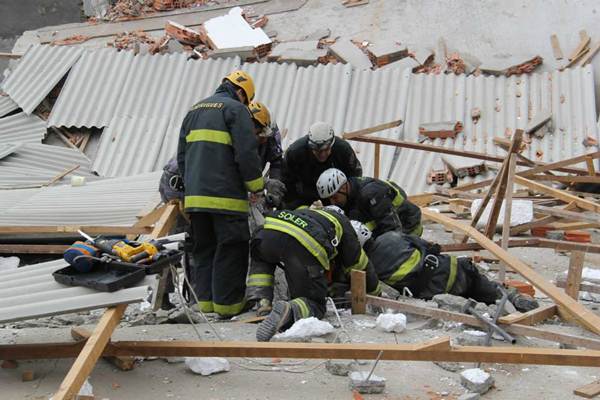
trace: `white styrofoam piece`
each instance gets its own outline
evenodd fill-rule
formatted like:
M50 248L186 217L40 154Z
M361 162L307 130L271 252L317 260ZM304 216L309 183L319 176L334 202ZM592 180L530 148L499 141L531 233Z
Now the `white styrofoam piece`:
M513 199L511 210L511 226L527 223L533 221L533 202L529 200L517 200ZM494 202L490 200L477 224L477 228L482 228L487 224L493 203ZM497 221L497 228L501 229L504 219L504 211L506 202L504 199L503 201ZM471 214L474 215L477 211L482 203L482 199L475 199L471 206Z
M218 49L248 46L252 46L256 47L260 45L271 43L271 40L261 28L253 29L242 16L242 9L239 7L233 7L228 14L210 19L204 23L204 27L212 43Z

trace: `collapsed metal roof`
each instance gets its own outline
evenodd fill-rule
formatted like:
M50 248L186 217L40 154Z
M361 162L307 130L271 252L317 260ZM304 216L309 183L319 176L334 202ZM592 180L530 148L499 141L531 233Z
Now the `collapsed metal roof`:
M19 143L40 143L46 134L46 123L41 119L34 115L27 115L21 112L17 114L5 117L0 119L0 144Z
M83 52L81 47L61 46L54 47L37 45L29 48L15 69L3 83L2 88L19 106L29 116L35 109L65 75Z
M31 265L3 272L3 278L0 284L0 323L4 323L48 316L103 308L120 304L126 304L140 302L148 297L149 289L155 280L150 277L146 277L133 287L122 289L111 293L98 291L89 288L68 286L57 283L51 273L68 265L63 259Z
M19 107L8 95L4 95L0 94L0 117L4 117L5 116L11 112L18 109Z

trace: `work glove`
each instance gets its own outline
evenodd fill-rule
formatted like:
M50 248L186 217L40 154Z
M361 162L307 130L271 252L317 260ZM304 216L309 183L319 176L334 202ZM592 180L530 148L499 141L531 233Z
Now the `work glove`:
M265 198L265 193L264 189L259 191L250 193L249 197L249 201L252 206L257 206L262 204Z
M428 254L436 255L436 256L440 254L441 250L441 246L439 244L431 242L427 242L427 250Z
M286 187L284 183L277 179L273 179L267 178L265 184L266 193L265 197L268 204L274 207L278 207L281 206L284 197L286 193Z

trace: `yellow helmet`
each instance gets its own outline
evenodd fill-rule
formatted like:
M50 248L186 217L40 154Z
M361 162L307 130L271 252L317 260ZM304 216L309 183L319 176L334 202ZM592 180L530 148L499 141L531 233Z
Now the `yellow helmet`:
M246 96L246 105L254 99L255 89L253 81L249 74L245 72L240 70L236 70L225 77L223 81L227 80L237 87L242 89Z
M271 126L271 120L270 113L267 107L263 103L254 101L253 100L248 107L252 115L253 119L259 123L263 128Z

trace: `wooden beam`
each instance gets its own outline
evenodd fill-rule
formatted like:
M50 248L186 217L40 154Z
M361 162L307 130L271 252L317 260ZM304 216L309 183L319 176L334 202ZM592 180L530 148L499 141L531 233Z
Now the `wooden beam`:
M552 34L550 40L551 38L551 45L553 50L554 58L557 60L561 60L563 59L563 55L562 51L560 47L559 40L556 34Z
M572 251L571 254L566 284L565 293L569 296L576 300L578 300L579 291L582 278L582 271L585 257L585 253L581 251Z
M90 234L118 235L135 234L145 234L150 233L150 229L145 227L112 226L82 226L77 225L73 226L0 226L0 234L46 234L69 233L77 233L78 229Z
M569 55L568 60L572 62L573 61L577 59L577 58L584 50L589 44L591 40L591 39L583 29L581 32L580 30L580 42L573 52Z
M420 306L411 302L387 299L375 296L367 295L367 304L395 310L411 314L424 316L441 320L452 321L475 327L486 328L486 326L476 318L470 315L430 307ZM512 334L539 338L545 340L598 350L600 350L600 340L586 337L567 334L541 329L539 328L515 323L511 325L502 325L503 329Z
M538 166L518 173L519 176L525 176L546 172L552 170L556 170L558 171L569 172L562 169L563 168L571 165L580 163L585 161L590 158L595 159L600 158L600 151L595 152L577 156L559 161ZM576 173L583 174L588 174L587 168L586 170L581 169L577 169Z
M453 252L472 251L476 251L484 249L484 247L478 243L454 243L450 244L441 244L441 252ZM525 239L513 239L509 240L507 247L509 248L514 247L539 247L540 242L540 238L527 238ZM497 240L496 244L500 245L502 243ZM600 245L599 250L600 252Z
M381 145L379 144L375 144L374 155L374 173L373 177L377 179L379 178L380 170L380 149Z
M561 176L535 175L528 175L527 178L536 181L551 181L565 183L591 183L600 184L600 176L594 176Z
M560 218L572 221L576 221L593 223L600 224L600 216L584 214L576 212L569 211L565 209L535 205L533 205L533 211L537 213L543 214Z
M551 318L557 314L557 309L556 305L552 304L548 305L538 307L538 308L525 313L517 313L501 317L497 320L502 324L507 324L511 325L517 323L524 325L535 325L542 322L547 319Z
M143 227L147 227L155 224L160 217L165 212L166 204L160 206L139 217L139 220L133 225L139 228L139 226Z
M600 365L600 351L590 350L565 350L550 348L508 347L458 346L445 350L438 345L430 348L431 344L425 343L406 344L356 343L308 343L256 342L220 342L198 341L149 341L141 342L131 341L114 343L113 349L118 355L172 357L188 356L193 357L238 357L344 359L376 359L381 352L381 360L445 361L529 364L588 366L593 367Z
M565 308L584 327L595 333L600 334L600 317L596 315L579 303L568 296L563 292L549 282L542 276L516 257L501 248L496 244L475 229L441 214L436 213L426 208L422 208L422 215L424 219L428 219L441 224L454 231L460 231L468 235L503 262L507 264L526 279L537 288L550 297L557 305Z
M505 203L502 233L501 247L505 250L507 250L510 237L511 220L512 210L512 203L515 171L516 165L516 153L511 153L508 166L509 171L508 174L505 195ZM507 265L501 262L498 278L500 282L504 282Z
M53 400L70 400L76 395L84 382L92 371L98 359L102 354L114 330L118 324L127 306L126 304L122 304L107 309L96 326L92 334L86 342L82 350L61 384L58 391L53 396Z
M597 381L579 388L575 389L573 393L576 395L586 398L593 398L598 395L600 394L600 381Z
M344 139L349 140L365 135L393 128L402 124L402 120L397 120L377 125L373 127L367 128L345 133L342 136Z
M72 167L65 170L57 175L48 183L44 186L50 186L58 181L67 175L76 170L80 167L80 165L76 165Z
M578 197L568 193L565 191L553 188L527 179L520 176L516 176L514 181L518 184L529 188L538 192L550 195L567 203L573 202L579 208L597 213L600 213L600 204L584 199Z
M590 50L581 60L581 64L580 64L582 67L588 64L591 60L597 53L600 49L600 41L593 46Z
M539 238L539 247L552 248L556 250L565 251L577 251L575 250L591 253L600 254L600 245L590 243L570 242L568 241L554 240L543 238Z
M24 55L22 54L7 52L0 52L0 58L3 58L16 59L20 58Z
M589 284L584 282L579 285L579 290L582 291L587 291L587 292L600 294L600 285L594 284ZM555 282L557 287L562 288L566 288L567 284L565 278L558 278Z
M421 207L429 205L433 200L433 194L431 193L423 193L425 194L414 195L410 195L408 196L408 200L412 203Z
M179 212L177 205L169 202L166 206L162 214L154 226L153 231L149 234L154 238L158 238L167 235L172 228L175 223L176 218Z
M588 170L589 175L592 176L596 175L596 172L594 163L594 159L591 157L586 157L585 162L586 160L586 166Z
M50 245L28 244L0 244L0 254L63 254L65 250L70 246L68 245Z
M366 314L366 275L364 271L352 270L351 275L351 282L352 314Z
M103 358L108 362L112 364L118 368L123 371L128 371L134 369L136 361L134 357L104 356ZM91 337L92 333L88 330L82 327L77 326L71 328L71 335L74 340L79 341L87 341Z

